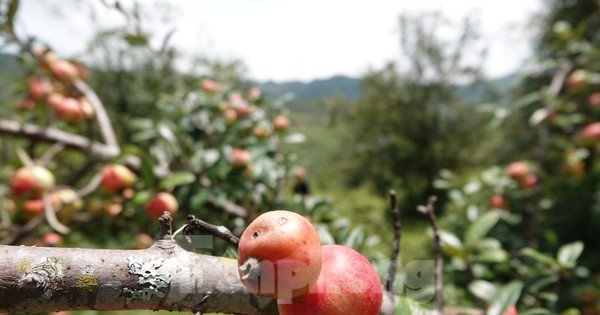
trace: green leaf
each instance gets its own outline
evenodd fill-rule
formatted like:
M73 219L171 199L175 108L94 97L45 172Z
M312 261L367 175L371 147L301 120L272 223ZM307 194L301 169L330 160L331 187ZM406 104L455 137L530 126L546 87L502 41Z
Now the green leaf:
M493 301L498 292L498 287L494 284L490 282L483 280L476 280L471 282L468 286L469 291L475 296L484 301L489 303L489 302Z
M575 242L563 245L559 250L557 256L557 260L560 266L567 268L575 268L577 260L583 251L584 247L583 243L580 241Z
M144 190L143 191L139 191L135 193L134 197L132 198L132 202L136 205L143 205L147 203L150 199L152 197L153 193L152 191Z
M543 308L542 308L535 308L524 311L518 313L521 315L547 315L552 313L547 309Z
M487 212L481 216L467 228L464 239L466 246L470 246L475 244L480 240L484 238L489 232L497 223L501 215L500 211L495 210Z
M516 280L514 280L499 289L486 314L487 315L500 315L509 307L516 304L521 294L523 287L523 282Z
M463 249L463 245L461 241L457 236L450 232L444 230L440 230L439 233L443 249L447 254L454 256L461 256L464 254Z
M488 249L482 251L473 257L473 261L475 262L484 263L499 263L507 261L509 257L509 255L505 250L501 249Z
M129 44L133 46L140 46L147 45L148 41L148 37L146 35L142 34L128 34L124 35L124 37L125 41Z
M551 275L549 276L541 276L532 280L529 284L528 287L528 291L535 293L537 293L548 285L557 282L560 278L559 276L555 275Z
M361 244L364 237L364 233L362 229L363 228L357 227L353 229L352 229L349 235L348 235L344 244L345 246L356 249L358 245L360 245Z
M6 25L7 24L9 30L12 34L14 27L14 19L18 10L20 4L20 0L11 0L8 6L7 19Z
M196 177L193 173L185 171L178 172L172 173L168 175L160 182L159 186L161 189L165 189L193 183L196 181Z
M543 253L540 252L532 248L524 248L521 250L521 254L528 257L533 259L540 263L545 264L552 264L552 265L556 264L556 260L552 257Z
M140 170L139 170L142 178L147 187L151 188L156 186L156 178L154 174L153 168L154 162L152 158L149 155L141 154L137 156L139 156L141 160Z
M394 314L399 315L409 314L414 315L423 315L428 314L427 310L421 306L421 303L406 297L402 296L395 296L396 305Z

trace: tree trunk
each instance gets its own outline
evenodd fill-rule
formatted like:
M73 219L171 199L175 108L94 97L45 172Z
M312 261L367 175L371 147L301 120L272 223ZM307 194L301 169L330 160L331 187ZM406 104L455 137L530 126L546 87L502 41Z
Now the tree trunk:
M0 245L0 312L41 312L67 310L126 310L141 309L203 312L219 312L237 314L278 314L275 300L257 296L248 292L239 279L236 260L226 258L197 254L185 250L169 239L159 241L149 248L142 250L116 250L11 246Z

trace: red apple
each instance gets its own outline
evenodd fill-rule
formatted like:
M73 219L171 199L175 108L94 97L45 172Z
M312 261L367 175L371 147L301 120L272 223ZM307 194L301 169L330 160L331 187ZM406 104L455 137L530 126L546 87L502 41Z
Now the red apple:
M596 93L591 94L588 99L588 106L591 108L596 108L600 107L600 92L596 92Z
M85 118L87 119L91 119L95 116L95 112L93 107L89 100L85 97L80 97L79 100L80 106Z
M42 236L42 246L49 247L53 247L61 245L63 242L63 238L60 234L52 232L51 233L47 233Z
M146 206L146 211L148 215L151 219L156 220L162 216L165 211L172 214L176 212L178 208L178 202L175 197L171 194L166 192L160 192L153 197Z
M245 230L240 238L238 249L238 263L240 276L244 285L253 292L267 297L289 299L307 292L317 280L321 271L322 259L321 245L316 230L306 218L294 212L284 210L268 211L256 218Z
M223 115L227 123L230 124L234 123L237 120L238 116L238 115L235 109L231 108L228 108L223 111Z
M136 249L145 249L151 246L154 242L151 236L145 233L139 233L136 237L134 245L135 250Z
M68 61L64 60L56 59L57 60L52 60L48 62L48 67L51 73L57 80L65 82L69 81L73 78L78 77L79 71L77 67L72 63Z
M578 70L573 71L569 76L566 81L566 84L569 89L573 91L579 91L585 88L587 84L587 80L589 75L587 71L582 69L578 69Z
M213 93L220 91L220 86L218 83L211 79L204 79L200 81L200 88L206 92Z
M253 133L256 138L260 139L264 139L268 137L270 133L270 131L266 128L265 127L260 125L256 125L253 129Z
M577 134L575 139L578 144L584 146L592 146L600 142L600 122L595 122L587 125L581 130Z
M33 100L34 102L38 102L43 99L51 92L52 88L51 84L47 79L37 76L31 76L27 79L29 94L29 98Z
M110 192L115 192L115 191L130 187L134 184L138 177L126 167L122 165L116 164L108 165L103 167L101 171L101 186L106 190Z
M57 93L52 93L48 98L48 102L50 106L54 109L55 114L57 118L67 121L74 122L85 120L86 115L80 102L77 98L67 97Z
M55 182L54 175L47 169L39 165L35 165L30 168L22 167L16 170L11 179L9 185L12 193L15 197L19 197L27 193L32 193L33 196L37 196L42 192L49 189L54 186Z
M525 188L531 188L535 186L538 180L537 176L533 174L529 174L523 178L520 182L521 186Z
M496 195L492 195L489 200L489 207L493 209L507 209L507 203L505 199L502 195L494 194Z
M508 165L506 169L508 176L516 180L520 180L522 179L529 174L529 167L525 162L519 161L517 162L513 162Z
M350 314L373 315L379 314L383 296L382 291L382 286L376 271L368 260L354 249L339 245L322 245L323 259L322 268L316 284L308 292L289 301L278 299L278 309L280 315L303 315L310 314L329 315Z
M249 162L251 158L251 154L249 151L239 148L234 148L231 153L231 161L233 166L238 167L246 166Z
M289 128L290 124L290 121L286 116L280 115L276 117L275 117L273 121L273 125L275 130L278 131L283 131Z
M35 216L43 214L45 212L45 208L44 203L42 198L38 198L36 199L31 199L27 200L23 203L23 207L24 213L30 216ZM52 195L50 197L50 203L55 211L59 209L61 205L59 201L56 196Z
M259 99L262 94L260 88L256 87L252 87L248 89L247 94L249 99L253 101Z
M512 305L511 305L501 314L504 315L518 315L518 312L516 306Z

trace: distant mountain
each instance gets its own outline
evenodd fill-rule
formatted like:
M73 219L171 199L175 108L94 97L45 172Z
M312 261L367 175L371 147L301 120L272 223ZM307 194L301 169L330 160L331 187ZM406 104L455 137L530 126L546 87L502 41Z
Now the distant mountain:
M324 79L318 79L306 83L298 81L277 82L269 81L257 84L267 95L274 97L280 97L286 94L293 94L294 97L293 102L304 103L318 100L324 97L330 96L338 94L349 100L357 99L361 95L360 84L360 79L339 75Z
M317 107L322 107L317 104L322 98L330 96L338 95L349 101L358 99L361 95L360 78L356 78L345 76L334 76L330 78L314 80L309 82L292 81L278 82L268 81L257 84L268 96L277 98L289 94L293 95L293 99L288 106L291 110L310 111L315 111ZM509 95L507 92L518 77L514 74L498 78L485 82L480 82L469 85L460 85L456 86L456 94L467 103L476 104L486 99L486 89L491 88L501 95ZM504 102L501 98L500 102Z

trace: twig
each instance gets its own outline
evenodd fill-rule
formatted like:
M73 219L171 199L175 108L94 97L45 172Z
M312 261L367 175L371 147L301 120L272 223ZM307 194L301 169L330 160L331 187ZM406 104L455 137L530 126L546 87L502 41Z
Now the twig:
M36 229L45 222L45 218L42 216L37 216L28 221L25 225L21 226L17 231L6 238L2 242L3 245L10 245L18 243L22 239L32 231Z
M46 166L57 154L65 148L65 144L63 143L54 143L51 148L46 151L38 160L38 164L42 166Z
M100 129L100 132L105 143L108 147L115 151L115 156L120 154L120 148L110 120L102 103L95 92L82 80L78 78L74 78L72 81L73 85L86 97L94 109L94 113Z
M418 211L428 216L429 221L432 226L434 235L435 255L435 307L438 314L442 314L443 310L443 259L442 254L441 241L439 233L439 228L433 205L438 198L435 196L431 196L428 201L427 206L419 205L417 208Z
M101 182L102 178L100 174L95 174L91 179L86 186L77 191L77 197L82 198L95 191L99 186Z
M183 229L183 233L187 235L191 234L192 231L197 230L203 233L208 233L214 236L218 237L231 243L235 245L239 244L239 238L233 234L230 230L223 226L219 226L213 225L202 220L198 219L193 215L187 215L187 224Z
M172 235L172 218L169 212L165 211L161 216L159 219L160 227L159 241L170 235Z
M60 130L56 128L43 128L37 125L21 123L16 121L0 119L0 133L20 137L28 138L34 140L52 143L62 143L65 147L85 152L89 152L97 158L104 160L109 160L119 155L120 151L119 147L112 147L102 143L91 140L85 137Z
M400 211L397 204L397 195L394 190L390 190L389 194L393 224L393 231L394 235L392 247L392 251L390 256L391 260L384 286L386 291L393 292L393 287L396 274L397 270L397 262L400 249L401 231L401 220Z
M56 216L56 211L61 209L55 209L51 202L50 196L46 193L44 193L42 199L44 207L45 218L49 226L54 230L62 234L67 234L71 231L69 228L61 223Z

